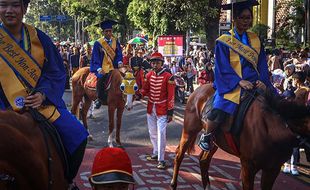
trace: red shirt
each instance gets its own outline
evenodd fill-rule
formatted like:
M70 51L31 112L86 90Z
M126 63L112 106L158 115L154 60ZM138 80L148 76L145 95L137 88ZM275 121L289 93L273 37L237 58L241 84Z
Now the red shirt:
M155 71L150 71L146 76L145 82L141 91L142 96L148 96L149 98L147 108L147 113L150 114L152 113L152 109L155 103L156 114L159 116L166 115L167 115L168 111L174 112L173 111L174 107L175 85L173 77L173 75L167 71L164 67L162 70L156 73Z

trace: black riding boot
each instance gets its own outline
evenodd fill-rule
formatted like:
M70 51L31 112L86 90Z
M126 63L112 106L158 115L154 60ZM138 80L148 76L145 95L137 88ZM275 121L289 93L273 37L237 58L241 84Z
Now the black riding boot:
M68 183L72 185L73 183L73 181L77 174L80 166L82 162L84 155L87 143L87 138L86 140L82 142L75 152L72 153L74 154L69 154L69 152L67 157L68 161L69 167L69 172L67 178ZM76 189L72 188L70 189L74 189L74 190Z
M210 151L212 148L213 139L214 133L220 124L220 123L208 120L207 125L208 127L206 132L202 134L198 143L198 146L204 151Z
M213 134L222 123L224 123L229 116L229 114L219 109L214 108L209 112L203 112L202 115L202 121L207 124L207 129L205 133L201 135L201 137L198 143L198 145L202 150L207 151L211 150L212 146L212 142Z
M96 88L97 95L97 99L95 101L95 109L99 109L103 101L105 90L104 88L106 77L106 75L105 75L100 78L98 78Z

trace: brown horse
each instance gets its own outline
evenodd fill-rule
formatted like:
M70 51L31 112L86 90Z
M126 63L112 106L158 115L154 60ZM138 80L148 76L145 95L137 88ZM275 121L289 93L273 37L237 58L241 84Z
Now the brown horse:
M111 85L108 94L107 107L108 105L109 128L109 132L108 143L111 148L113 146L112 139L112 133L114 129L115 124L114 123L114 118L115 112L117 112L116 133L116 142L118 146L121 146L120 133L123 112L125 108L128 110L132 109L133 105L133 94L135 93L129 94L129 93L125 95L121 90L120 85L121 87L123 78L120 71L118 69L114 69L111 74ZM80 112L84 126L88 129L87 120L87 113L90 107L92 101L97 99L96 89L90 89L84 86L87 77L90 72L89 67L83 67L74 74L72 78L72 106L71 110L72 114L77 115L78 105L79 107L80 102L84 99L81 112ZM131 84L132 87L136 86L136 84ZM126 89L126 87L123 88Z
M20 189L27 190L64 190L69 188L64 176L64 171L61 159L58 155L54 144L48 136L47 138L48 146L50 151L50 155L52 160L52 164L49 171L47 148L42 131L41 131L38 123L36 123L28 113L21 114L11 111L0 111L0 188L2 190L16 190ZM49 189L49 179L52 179L52 184Z
M254 179L257 172L262 169L261 184L262 190L271 190L275 180L279 173L283 163L288 160L292 152L293 147L297 145L296 134L302 134L308 139L310 135L310 116L309 107L303 106L299 106L291 102L277 99L273 95L266 96L259 95L253 102L246 113L243 124L243 128L239 137L234 137L240 153L236 153L227 143L222 130L218 130L215 136L215 147L209 152L202 151L199 156L202 180L204 188L210 188L209 174L208 171L211 159L218 147L229 153L239 157L241 162L241 177L244 190L252 190L254 185ZM213 95L214 91L211 85L204 85L195 90L191 95L186 106L183 131L179 145L176 151L176 156L174 162L174 168L173 177L171 183L172 188L176 190L177 184L177 178L181 162L184 156L185 152L190 153L194 148L196 138L198 134L202 129L207 127L201 120L201 115L205 102ZM221 127L227 127L229 122L227 122Z

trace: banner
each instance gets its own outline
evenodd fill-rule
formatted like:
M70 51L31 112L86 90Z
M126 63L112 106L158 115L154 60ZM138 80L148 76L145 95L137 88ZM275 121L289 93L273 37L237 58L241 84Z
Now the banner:
M181 35L171 35L167 36L159 36L158 39L158 52L162 54L164 56L175 56L173 57L179 56L183 56L183 36Z

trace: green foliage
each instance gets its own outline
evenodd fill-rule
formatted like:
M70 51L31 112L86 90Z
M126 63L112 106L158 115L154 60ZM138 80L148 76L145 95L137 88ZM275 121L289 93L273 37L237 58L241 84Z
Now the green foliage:
M40 15L61 15L66 14L66 13L62 11L60 4L57 0L34 0L30 2L30 6L28 7L28 11L25 17L25 21L30 24L33 25L47 33L52 39L57 38L61 38L59 39L63 40L67 39L68 35L66 35L72 33L73 29L69 26L73 25L73 21L72 20L68 20L67 22L60 23L56 21L46 22L41 22L39 19Z
M257 34L262 42L267 39L267 34L269 27L269 26L262 24L258 24L254 25L251 29L251 31L252 31Z
M151 1L147 0L132 0L129 5L127 10L127 14L129 18L134 24L137 27L145 31L150 34L156 35L169 34L185 34L186 30L190 29L194 31L198 31L204 28L206 21L206 14L212 15L216 15L216 10L212 9L208 6L209 2L208 0L198 0L194 1L190 0L155 0Z
M120 33L121 41L124 42L128 39L128 34L131 34L133 29L136 28L143 30L150 35L155 37L164 34L184 34L189 29L194 32L198 32L202 30L206 31L209 18L218 17L218 7L210 6L217 2L222 2L218 0L165 0L115 0L33 0L28 14L26 20L30 23L48 32L51 36L55 37L59 36L66 39L69 36L74 36L74 18L79 22L83 21L85 27L81 29L86 31L91 40L97 39L102 35L100 29L94 26L106 17L109 17L118 21L120 23L114 28L115 33ZM65 14L71 16L72 20L68 22L63 23L60 31L58 30L59 22L39 22L39 15L58 15ZM213 24L212 29L217 24Z
M277 8L278 9L282 7L283 6L287 6L289 7L289 11L287 11L287 14L284 21L283 19L280 26L277 29L276 35L277 37L277 44L281 44L287 46L291 46L293 47L295 43L300 43L299 38L300 40L301 31L301 27L302 29L305 25L305 9L303 4L303 0L291 0L293 1L289 1L287 5L283 4L280 3Z

